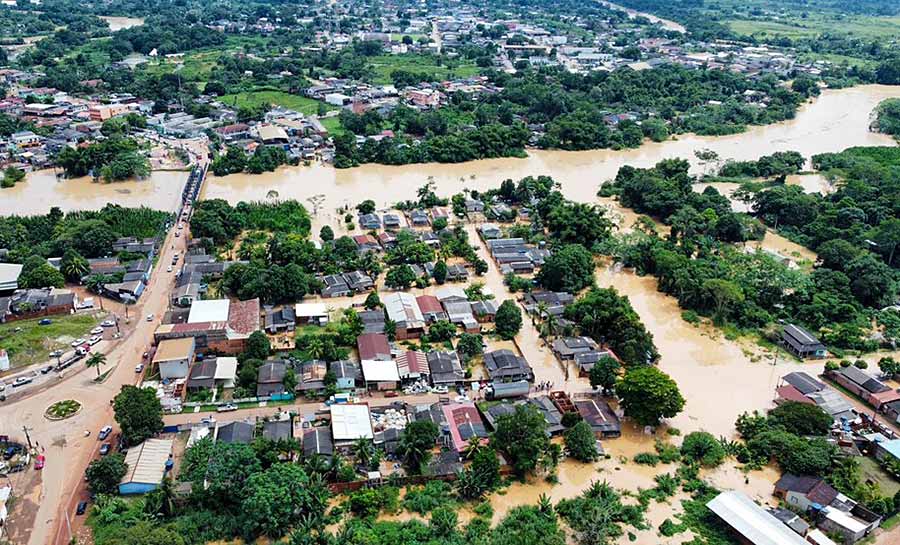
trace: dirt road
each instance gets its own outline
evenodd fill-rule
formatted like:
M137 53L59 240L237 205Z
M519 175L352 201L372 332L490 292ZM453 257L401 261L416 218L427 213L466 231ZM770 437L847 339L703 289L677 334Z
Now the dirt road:
M165 272L175 250L184 255L185 239L170 232L162 246L160 258L146 290L138 303L129 309L134 329L107 354L107 369L114 367L105 383L94 384L95 371L81 365L72 370L56 386L20 400L15 400L0 407L1 432L17 437L23 435L22 426L27 426L32 440L46 449L47 464L43 471L43 484L35 526L28 541L30 545L68 544L72 529L75 506L85 492L83 488L83 472L101 444L96 437L101 426L114 423L110 402L124 384L134 384L137 379L134 368L151 342L154 331L167 307L168 297L174 283L175 272ZM48 405L63 399L75 399L84 405L82 411L70 419L52 422L44 418L43 414ZM148 314L154 314L153 322L143 318ZM91 430L90 437L84 437L84 430Z

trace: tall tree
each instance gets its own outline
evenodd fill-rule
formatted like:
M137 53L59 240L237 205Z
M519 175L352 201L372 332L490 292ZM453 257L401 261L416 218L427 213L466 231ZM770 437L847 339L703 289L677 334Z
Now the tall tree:
M121 390L116 396L113 403L115 419L119 425L126 445L133 446L162 431L163 425L162 417L163 413L161 403L154 390L150 388L140 388L130 385L124 385Z
M631 368L617 384L616 391L620 399L620 404L627 416L635 419L640 425L656 426L662 418L671 418L678 414L683 408L685 402L674 380L655 367L648 367Z

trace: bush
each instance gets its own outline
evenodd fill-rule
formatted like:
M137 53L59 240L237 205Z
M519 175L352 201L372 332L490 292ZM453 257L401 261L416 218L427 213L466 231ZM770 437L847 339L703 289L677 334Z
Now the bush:
M832 361L828 361L825 365L825 370L828 371L835 371L839 369L840 365L836 362Z
M721 443L711 434L707 432L692 432L685 437L681 447L681 452L683 456L698 462L707 467L715 467L722 463L726 456L725 450Z
M643 465L656 466L660 461L659 456L653 453L646 452L644 453L640 453L634 456L633 461L638 464Z
M864 369L863 370L868 368L868 364L865 360L857 359L853 364L856 368L860 369Z

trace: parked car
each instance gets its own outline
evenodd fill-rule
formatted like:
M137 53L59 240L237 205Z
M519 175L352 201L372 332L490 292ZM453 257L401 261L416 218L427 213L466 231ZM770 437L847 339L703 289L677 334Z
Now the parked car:
M51 371L53 370L53 366L51 364L40 369L41 374L47 374Z
M112 427L108 425L103 427L100 431L98 435L98 440L104 440L109 436L112 431Z
M88 502L86 501L82 501L78 503L76 510L76 515L82 515L86 512L88 504Z
M148 314L146 318L147 321L149 322L153 321L154 317L154 315L152 314Z
M73 341L69 344L73 347L76 347L84 344L86 340L82 338L78 338Z
M36 470L40 470L44 468L45 462L45 456L43 455L38 455L35 459L34 469Z
M144 364L142 363L135 366L135 373L140 373L142 372L144 368Z
M13 387L18 387L32 382L33 381L33 377L27 376L29 377L20 377L18 378L12 383Z
M48 356L52 358L57 358L63 355L64 352L61 350L55 350L51 352L50 352Z
M115 321L109 319L102 322L100 323L101 327L111 327L115 325Z
M217 412L227 412L236 411L238 408L237 404L229 403L228 404L222 405L217 408Z
M108 454L112 446L108 443L104 443L100 448L99 453L102 457Z
M102 340L102 336L96 335L89 339L88 344L92 346L98 343Z
M52 324L52 320L48 318L42 318L38 323L38 324L43 326Z
M99 326L94 328L89 332L93 335L101 335L103 332L103 328Z
M170 264L167 268L167 272L172 272L173 268Z

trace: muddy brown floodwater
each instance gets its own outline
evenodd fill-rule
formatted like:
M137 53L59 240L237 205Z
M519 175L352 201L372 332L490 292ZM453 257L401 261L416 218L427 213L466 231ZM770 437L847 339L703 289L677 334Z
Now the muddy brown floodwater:
M396 166L368 164L355 168L338 170L326 165L284 167L275 172L258 175L234 175L210 178L204 188L203 198L227 198L231 203L264 199L270 190L275 190L281 198L295 198L302 201L314 195L324 195L323 209L333 209L344 204L353 205L366 198L372 198L380 208L414 196L415 190L432 177L442 194L451 194L466 188L483 190L497 186L505 178L517 179L531 175L550 175L561 184L563 192L571 199L587 202L594 201L599 184L613 177L622 165L649 167L662 159L679 157L691 160L694 172L699 174L702 169L693 156L694 151L705 148L716 151L722 159L748 160L777 151L795 150L807 157L817 153L838 151L853 146L896 145L891 137L868 131L870 113L882 99L900 96L900 87L869 85L839 90L827 90L817 99L801 107L793 120L761 127L754 127L741 134L719 137L680 135L675 139L660 143L648 142L636 150L597 150L577 152L534 150L524 159L490 159L457 164L419 164Z
M153 171L147 179L108 183L94 182L88 177L69 179L58 178L53 170L46 169L29 173L25 180L10 188L0 189L0 209L3 214L46 214L52 206L58 206L64 211L76 210L99 209L109 203L114 203L132 207L145 206L162 210L174 210L180 200L181 194L189 172L181 171Z

